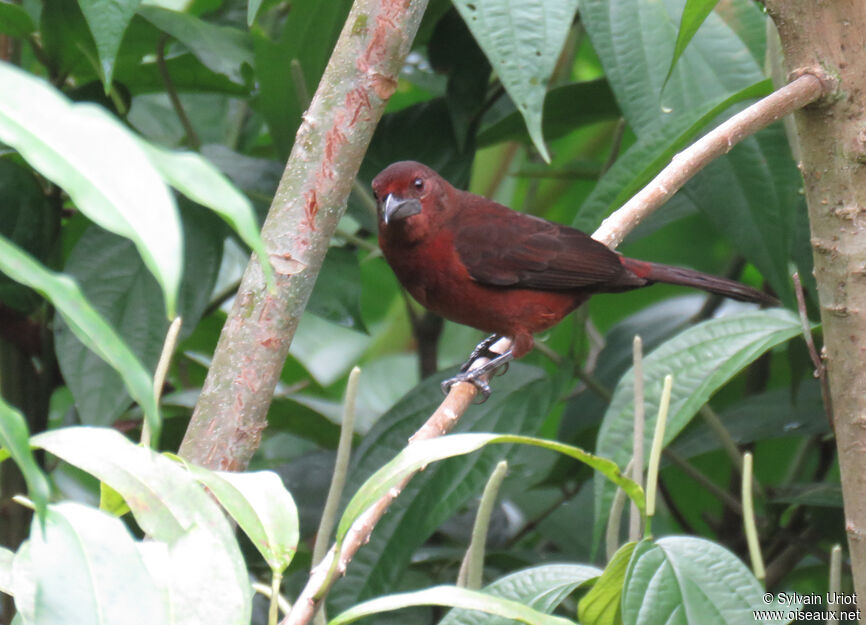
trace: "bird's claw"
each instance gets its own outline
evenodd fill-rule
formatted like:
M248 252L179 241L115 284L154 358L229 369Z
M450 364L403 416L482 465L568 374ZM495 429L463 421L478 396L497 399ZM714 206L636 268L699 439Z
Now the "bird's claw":
M468 382L472 384L478 389L479 393L476 397L481 397L481 400L475 403L484 403L489 397L492 391L488 383L472 372L461 372L451 378L445 380L441 383L441 387L443 394L447 395L455 384L463 382Z

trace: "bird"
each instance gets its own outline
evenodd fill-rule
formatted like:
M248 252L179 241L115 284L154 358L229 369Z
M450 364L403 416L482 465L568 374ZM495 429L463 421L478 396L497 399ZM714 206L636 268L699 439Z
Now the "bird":
M534 345L533 335L549 329L596 293L616 293L662 283L688 286L738 300L774 306L780 303L773 296L738 282L693 270L624 257L580 230L517 211L473 193L455 188L433 169L415 161L399 161L388 166L371 181L378 210L378 239L381 252L401 284L421 306L447 319L482 330L492 335L480 343L457 375L441 383L444 393L456 382L472 382L486 399L491 392L485 377L503 365L528 353ZM489 347L501 337L511 338L511 347L503 354L489 353ZM479 355L488 355L493 359L479 368L468 368Z

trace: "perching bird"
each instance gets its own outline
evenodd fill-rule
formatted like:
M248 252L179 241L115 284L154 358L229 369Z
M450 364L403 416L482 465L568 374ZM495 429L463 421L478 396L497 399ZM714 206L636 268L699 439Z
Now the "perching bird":
M512 338L510 350L479 369L465 370L443 384L443 390L460 381L473 382L487 397L489 389L481 377L514 358L521 357L533 348L533 334L550 328L596 293L628 291L658 282L689 286L735 299L772 305L779 304L775 298L751 287L729 280L692 270L626 258L579 230L515 211L480 196L454 188L431 168L409 160L388 165L371 183L379 209L379 242L382 252L402 285L422 306L448 319L494 334L475 351L473 357L484 351L498 336Z

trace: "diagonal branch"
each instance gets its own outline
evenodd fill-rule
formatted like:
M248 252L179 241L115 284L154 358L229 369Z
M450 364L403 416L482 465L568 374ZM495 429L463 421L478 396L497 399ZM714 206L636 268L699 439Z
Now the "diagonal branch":
M713 159L729 151L734 144L787 114L821 97L830 87L827 82L810 73L804 73L794 81L739 113L676 156L661 173L631 200L609 217L592 236L614 248L647 216L659 207L678 189ZM339 555L333 546L324 559L312 572L292 611L281 625L303 625L311 620L319 604L362 545L367 543L377 523L411 479L411 474L367 510L354 524L344 540ZM451 430L475 398L478 389L472 384L464 382L454 385L440 406L411 438L409 444L443 435ZM509 339L502 339L489 348L493 353L504 353L510 346ZM479 357L471 368L482 366L488 359Z

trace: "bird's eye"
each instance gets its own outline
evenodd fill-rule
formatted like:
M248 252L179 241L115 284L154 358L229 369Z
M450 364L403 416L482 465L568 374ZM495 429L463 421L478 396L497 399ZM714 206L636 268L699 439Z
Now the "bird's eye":
M422 178L418 177L420 178L415 178L413 182L414 187L418 190L422 190L424 186L424 182Z

